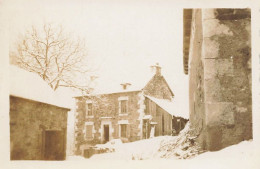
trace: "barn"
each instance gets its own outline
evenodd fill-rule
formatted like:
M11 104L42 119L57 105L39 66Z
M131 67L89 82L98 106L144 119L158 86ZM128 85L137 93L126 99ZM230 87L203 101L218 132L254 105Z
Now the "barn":
M10 118L10 160L65 160L66 156L67 130L67 117L71 107L71 103L70 98L65 95L62 91L58 91L54 92L45 81L42 80L37 74L23 70L15 66L10 66L10 110L9 114Z

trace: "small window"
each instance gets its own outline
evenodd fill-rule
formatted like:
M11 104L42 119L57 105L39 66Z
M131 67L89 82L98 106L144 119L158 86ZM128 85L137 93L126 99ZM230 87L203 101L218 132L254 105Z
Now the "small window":
M149 100L147 99L145 99L145 103L146 109L145 114L148 115L150 114L150 107Z
M93 131L93 125L86 125L86 138L88 139L92 139L93 138L93 134L92 129Z
M124 124L119 125L121 126L121 137L125 137L126 139L127 135L127 126L128 125Z
M93 116L93 108L92 103L87 103L86 106L86 112L87 116Z
M120 113L122 114L126 114L127 112L127 100L121 100L120 103Z

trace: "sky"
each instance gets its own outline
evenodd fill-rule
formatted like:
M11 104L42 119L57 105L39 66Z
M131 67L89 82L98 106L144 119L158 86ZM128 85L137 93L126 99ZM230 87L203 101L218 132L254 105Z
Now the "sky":
M103 84L109 86L113 81L118 83L126 81L126 79L138 80L145 76L150 70L150 66L159 63L162 68L162 73L173 91L175 95L175 99L184 111L188 112L188 76L183 73L182 42L182 8L178 8L177 2L171 1L108 1L84 1L80 0L72 1L45 1L38 1L27 0L23 1L9 1L9 11L10 49L12 49L13 45L19 34L25 32L25 30L33 24L36 25L46 22L51 22L64 25L65 29L75 35L85 39L88 53L88 56L97 69L97 73L100 79L109 79L110 81L102 81Z

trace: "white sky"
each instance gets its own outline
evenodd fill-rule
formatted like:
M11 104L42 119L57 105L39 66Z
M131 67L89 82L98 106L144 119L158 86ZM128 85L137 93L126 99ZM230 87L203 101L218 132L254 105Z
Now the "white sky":
M10 14L9 18L10 24L10 46L11 48L19 32L23 32L28 27L32 24L37 24L47 22L62 23L69 31L86 39L88 51L88 57L94 58L94 62L99 68L99 77L115 77L119 79L127 77L133 80L136 76L143 77L147 71L150 71L150 66L158 62L162 67L162 73L165 77L173 91L176 99L184 111L188 111L188 76L183 73L182 52L182 8L176 8L177 3L168 1L144 1L140 2L136 1L127 1L123 2L117 1L111 1L107 2L103 1L96 2L92 1L62 1L43 1L45 2L25 0L13 3L9 1L10 7Z

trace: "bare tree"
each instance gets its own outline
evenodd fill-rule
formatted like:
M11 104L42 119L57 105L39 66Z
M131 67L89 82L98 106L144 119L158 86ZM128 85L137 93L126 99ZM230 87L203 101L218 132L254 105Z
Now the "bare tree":
M51 88L55 90L60 87L69 87L79 89L85 93L89 93L89 83L91 80L91 73L93 73L87 64L87 60L86 48L84 40L79 38L75 38L70 34L66 33L61 25L58 26L53 24L44 24L40 27L32 26L22 37L18 42L16 50L14 54L17 59L17 62L19 66L31 72L35 72L36 73L51 86Z

